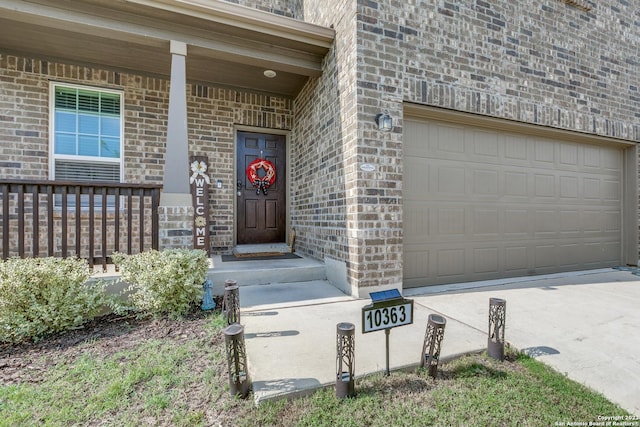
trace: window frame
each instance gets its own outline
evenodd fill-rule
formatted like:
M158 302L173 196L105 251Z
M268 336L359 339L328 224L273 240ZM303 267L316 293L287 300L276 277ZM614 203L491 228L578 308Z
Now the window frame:
M55 170L56 160L68 161L82 163L98 163L118 164L120 178L118 182L120 183L124 182L124 130L125 126L124 101L124 91L114 89L81 84L53 81L49 83L49 123L48 127L49 133L49 178L56 181ZM90 156L63 154L55 154L55 145L56 123L55 119L56 111L55 101L56 97L55 92L57 87L67 88L79 90L88 90L102 93L117 94L119 97L120 124L119 135L119 155L118 159L98 156ZM87 180L85 181L77 181L89 183L101 181L95 181Z

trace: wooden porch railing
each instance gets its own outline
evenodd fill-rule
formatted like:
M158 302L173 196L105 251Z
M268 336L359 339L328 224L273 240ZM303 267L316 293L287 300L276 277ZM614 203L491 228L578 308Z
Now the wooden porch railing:
M146 249L158 249L158 208L161 185L106 183L89 183L0 179L0 227L2 247L2 260L12 256L40 256L78 257L87 259L91 267L101 263L104 270L111 261L110 256L115 251L130 253L142 252Z

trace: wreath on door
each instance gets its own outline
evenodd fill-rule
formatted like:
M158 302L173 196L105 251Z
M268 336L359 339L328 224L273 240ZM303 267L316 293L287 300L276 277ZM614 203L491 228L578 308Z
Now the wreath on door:
M265 159L257 158L248 165L246 170L246 174L250 182L256 189L256 194L259 194L261 190L266 196L268 188L274 184L276 179L276 170L274 164L268 160ZM261 168L265 171L265 175L261 178L258 173Z

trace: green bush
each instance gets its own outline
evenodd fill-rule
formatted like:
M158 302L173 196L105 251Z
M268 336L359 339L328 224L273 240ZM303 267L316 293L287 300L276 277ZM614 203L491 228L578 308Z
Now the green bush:
M116 253L112 255L113 262L120 267L122 279L130 285L125 290L130 306L124 306L145 315L157 316L166 314L174 318L187 314L202 297L203 290L202 285L206 278L208 267L208 260L205 252L201 250L171 249L160 252L153 250L133 255L128 255ZM118 312L117 307L113 309Z
M103 288L99 285L89 285L85 283L91 274L87 261L73 258L62 259L58 258L11 258L6 261L0 261L0 341L14 343L29 339L37 339L48 334L64 331L81 325L98 314L105 300Z

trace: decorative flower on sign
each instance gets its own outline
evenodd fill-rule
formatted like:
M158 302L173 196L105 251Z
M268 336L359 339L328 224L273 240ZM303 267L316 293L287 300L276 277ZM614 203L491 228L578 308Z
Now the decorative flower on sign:
M194 222L197 227L203 227L206 225L206 221L205 217L201 216L199 216L195 218Z
M202 176L207 184L210 184L210 180L208 175L206 174L207 168L207 164L203 161L195 161L191 163L191 170L193 173L190 178L190 183L193 183L198 176Z

